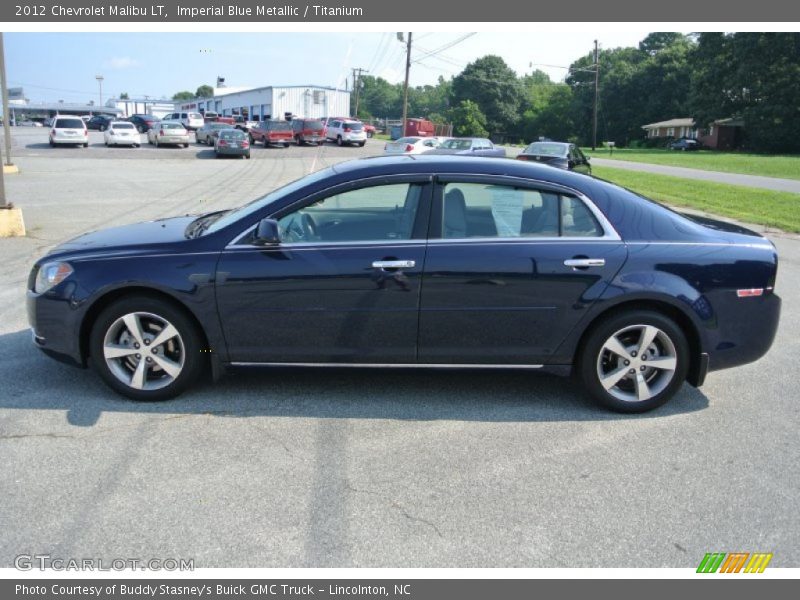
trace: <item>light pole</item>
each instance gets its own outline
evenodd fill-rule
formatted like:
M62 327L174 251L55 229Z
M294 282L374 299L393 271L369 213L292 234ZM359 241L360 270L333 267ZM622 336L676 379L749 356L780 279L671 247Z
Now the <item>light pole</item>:
M99 86L99 104L101 108L102 106L102 83L104 79L103 75L98 75L95 77L98 82Z

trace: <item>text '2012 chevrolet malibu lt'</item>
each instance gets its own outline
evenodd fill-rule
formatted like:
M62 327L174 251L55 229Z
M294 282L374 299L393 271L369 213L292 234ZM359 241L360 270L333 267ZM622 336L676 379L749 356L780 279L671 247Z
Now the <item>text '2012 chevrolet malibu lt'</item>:
M699 387L708 372L756 361L769 350L779 322L780 299L774 292L778 259L773 243L748 230L718 221L684 216L616 186L587 176L518 161L469 157L409 156L354 160L309 175L237 209L201 215L177 217L88 233L57 247L34 264L28 283L28 313L36 344L47 354L83 366L92 364L106 383L121 394L139 400L164 400L185 391L208 367L217 375L230 365L283 365L528 368L578 376L591 396L614 411L649 411L667 401L685 381Z

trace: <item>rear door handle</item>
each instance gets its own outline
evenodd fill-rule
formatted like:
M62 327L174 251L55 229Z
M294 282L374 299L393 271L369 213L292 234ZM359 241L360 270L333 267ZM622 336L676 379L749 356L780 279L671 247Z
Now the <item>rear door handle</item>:
M378 269L386 269L409 268L413 268L416 264L414 260L383 260L379 261L375 261L372 263L372 267Z
M575 258L571 259L564 260L564 265L570 267L576 268L599 267L605 266L605 259L601 258Z

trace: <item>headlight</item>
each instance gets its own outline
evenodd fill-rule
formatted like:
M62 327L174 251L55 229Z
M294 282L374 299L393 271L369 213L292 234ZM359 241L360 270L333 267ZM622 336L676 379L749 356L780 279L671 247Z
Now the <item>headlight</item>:
M37 274L34 287L34 292L42 294L47 291L64 280L73 273L73 269L67 262L50 262L42 265Z

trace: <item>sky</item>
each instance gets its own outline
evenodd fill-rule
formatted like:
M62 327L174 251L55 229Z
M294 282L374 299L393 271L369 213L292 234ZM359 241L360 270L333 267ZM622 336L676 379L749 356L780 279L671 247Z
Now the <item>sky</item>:
M174 93L184 90L193 92L202 84L214 85L217 76L224 77L228 86L259 87L273 85L315 85L343 87L353 68L360 67L393 83L403 82L405 62L405 44L398 41L395 32L358 32L340 33L235 33L34 33L10 32L5 34L5 50L9 87L22 87L26 97L33 101L98 102L100 89L95 76L103 75L103 102L126 91L131 98L171 98ZM435 84L439 76L450 77L459 73L468 63L488 54L500 55L520 76L537 68L546 71L555 82L563 80L568 64L592 51L594 38L605 48L635 46L650 30L627 30L598 32L567 30L562 31L492 32L415 32L412 38L411 86Z

